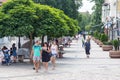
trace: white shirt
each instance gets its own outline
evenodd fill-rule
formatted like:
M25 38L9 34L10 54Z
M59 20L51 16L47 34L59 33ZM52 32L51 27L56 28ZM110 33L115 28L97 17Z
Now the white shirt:
M57 54L57 45L52 45L51 48L51 53L53 54Z
M1 49L0 51L0 58L4 58L4 55Z

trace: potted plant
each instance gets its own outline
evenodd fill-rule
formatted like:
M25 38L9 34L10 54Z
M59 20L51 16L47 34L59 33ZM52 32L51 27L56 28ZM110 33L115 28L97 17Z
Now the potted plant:
M108 51L113 49L112 42L110 41L108 41L108 36L106 34L102 34L100 39L103 43L102 47L103 51Z
M99 39L95 42L99 45L101 45L103 43L100 41L101 33L98 33L98 37L96 38Z
M102 47L103 51L109 51L113 49L112 41L106 41L108 42L103 42L104 46L103 44Z
M94 34L94 39L93 39L95 42L96 44L98 40L98 35L99 37L98 33L99 35L98 31L95 31Z
M119 46L119 41L117 40L113 40L113 44L115 51L117 51Z
M119 48L119 41L115 39L114 41L113 39L113 42L114 50L112 50L109 52L109 56L112 58L120 58L120 52L118 46Z

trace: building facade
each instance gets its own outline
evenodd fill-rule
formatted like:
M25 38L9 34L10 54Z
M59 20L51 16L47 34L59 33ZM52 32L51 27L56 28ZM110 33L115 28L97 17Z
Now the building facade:
M117 39L120 35L120 0L104 0L104 3L102 9L102 21L104 24L104 28L105 32L109 37L110 40Z
M120 0L117 0L117 15L118 19L117 20L118 32L118 37L120 37Z

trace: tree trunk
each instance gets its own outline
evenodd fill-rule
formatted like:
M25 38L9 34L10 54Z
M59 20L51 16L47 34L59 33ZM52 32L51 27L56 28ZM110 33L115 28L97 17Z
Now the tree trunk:
M41 44L42 46L44 42L44 35L42 35L42 39Z
M33 37L31 32L30 35L30 56L31 54L33 43ZM32 64L32 59L30 57L30 61Z
M18 48L21 48L21 46L20 35L18 38Z

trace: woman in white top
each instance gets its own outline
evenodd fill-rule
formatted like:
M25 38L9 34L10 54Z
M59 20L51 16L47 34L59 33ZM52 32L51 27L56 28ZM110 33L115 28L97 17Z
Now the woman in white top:
M1 65L4 58L4 55L1 49L0 50L0 63Z
M55 68L56 57L58 54L58 47L56 43L57 42L53 42L51 46L51 51L52 57L51 55L51 60L53 67L52 69L54 70Z

